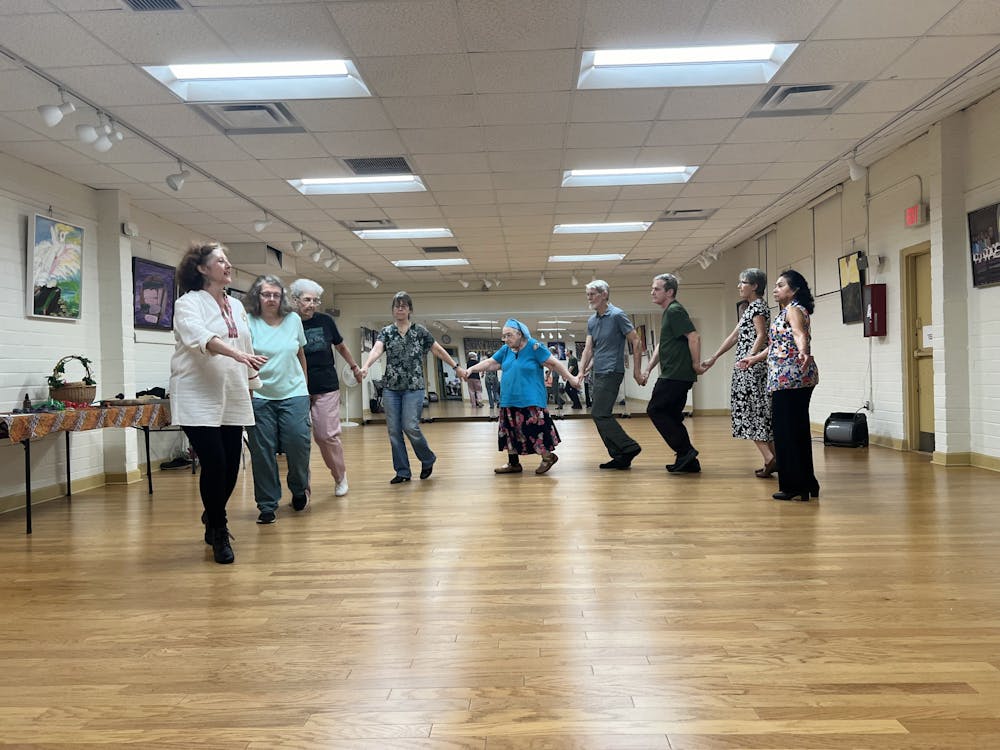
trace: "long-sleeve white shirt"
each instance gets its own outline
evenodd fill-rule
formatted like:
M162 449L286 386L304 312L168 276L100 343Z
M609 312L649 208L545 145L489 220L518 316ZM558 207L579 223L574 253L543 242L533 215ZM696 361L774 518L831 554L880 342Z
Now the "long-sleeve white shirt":
M218 337L224 343L252 355L253 350L246 312L238 299L228 298L238 333L237 338L230 338L228 328L218 303L207 291L189 291L176 300L174 318L175 351L171 359L170 394L172 423L184 426L254 425L255 421L249 393L249 389L260 387L256 371L227 356L213 354L205 348L212 338Z

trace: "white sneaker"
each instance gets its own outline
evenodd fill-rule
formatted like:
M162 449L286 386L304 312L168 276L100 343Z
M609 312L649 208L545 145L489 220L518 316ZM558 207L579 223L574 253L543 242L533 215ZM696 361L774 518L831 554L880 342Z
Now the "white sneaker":
M335 491L335 497L342 497L348 493L349 487L346 475L336 484Z

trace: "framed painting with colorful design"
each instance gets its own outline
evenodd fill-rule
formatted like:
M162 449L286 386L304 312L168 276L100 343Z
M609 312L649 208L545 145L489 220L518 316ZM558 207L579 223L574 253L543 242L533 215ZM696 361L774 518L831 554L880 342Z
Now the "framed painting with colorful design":
M82 267L84 229L58 218L36 214L29 220L26 265L26 314L31 317L76 321L81 318Z

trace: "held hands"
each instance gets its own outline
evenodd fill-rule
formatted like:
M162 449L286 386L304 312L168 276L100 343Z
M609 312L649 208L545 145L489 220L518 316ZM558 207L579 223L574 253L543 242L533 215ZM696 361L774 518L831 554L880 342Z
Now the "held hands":
M701 363L702 372L697 374L702 374L713 366L717 360L717 356L713 356L704 360L703 359Z
M466 368L460 366L455 368L456 375L462 380L467 382L469 375L469 370Z
M359 367L357 371L356 376L358 378L359 382L363 380L367 377L368 371L368 367L367 366L363 367Z
M648 373L638 372L634 372L634 378L638 385L645 386L648 380Z
M735 365L736 369L743 370L745 371L751 367L753 363L750 361L750 357L744 357L736 362Z
M235 360L258 371L267 362L268 358L261 355L249 354L242 352L237 352L237 356L234 357Z

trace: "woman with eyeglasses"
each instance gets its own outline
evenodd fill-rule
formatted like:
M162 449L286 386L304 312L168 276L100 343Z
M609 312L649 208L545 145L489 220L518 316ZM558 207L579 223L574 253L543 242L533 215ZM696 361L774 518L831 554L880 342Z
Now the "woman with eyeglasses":
M579 388L580 378L571 374L564 364L542 343L531 337L529 329L521 322L512 318L506 321L502 329L503 346L490 357L469 368L459 370L459 376L465 379L475 373L502 370L503 375L498 422L498 449L507 453L507 464L493 470L497 474L511 474L524 472L519 460L521 455L541 455L541 462L534 472L539 475L547 473L559 458L554 451L561 439L547 408L545 370L554 371L574 388Z
M306 342L302 321L298 315L293 314L282 282L274 275L261 275L254 281L247 295L249 322L255 352L269 358L260 372L261 388L254 393L253 406L256 423L248 432L254 481L255 500L259 511L257 524L271 524L275 522L282 491L276 455L279 451L285 454L287 465L287 484L292 496L291 505L295 511L303 511L308 504L310 495L309 465L311 444L309 394L307 384L307 366L303 348Z
M771 397L767 390L767 364L761 361L744 369L734 365L731 382L731 405L732 435L736 438L753 440L764 461L764 466L753 473L759 478L771 478L776 468L772 428ZM714 365L720 356L736 345L736 362L759 353L768 348L769 338L770 312L763 298L767 282L765 272L758 268L747 268L740 274L737 286L741 301L746 304L737 325L712 356L701 363L706 370Z
M349 490L341 434L340 410L341 400L340 386L333 350L338 351L348 364L355 378L360 382L361 376L360 369L344 341L333 318L318 310L324 289L311 279L300 278L290 284L291 298L303 325L306 342L304 352L308 370L308 385L313 436L335 483L334 496L343 497Z
M226 506L236 484L240 467L243 429L255 423L249 392L260 387L258 372L267 361L266 357L253 352L247 315L240 301L225 294L232 281L232 269L223 246L215 243L195 243L178 264L176 279L181 296L175 302L174 326L175 350L171 358L169 386L172 422L182 427L201 463L199 487L203 507L204 541L212 546L215 561L223 565L234 562L226 511Z
M393 322L382 329L361 370L362 378L366 376L372 364L385 352L387 360L383 383L383 401L395 475L389 482L394 485L411 481L410 462L403 436L407 437L421 465L420 478L425 480L431 476L436 458L419 425L425 394L424 363L428 351L457 371L458 366L453 357L438 343L424 326L412 323L413 300L405 291L400 291L393 298L391 305Z

